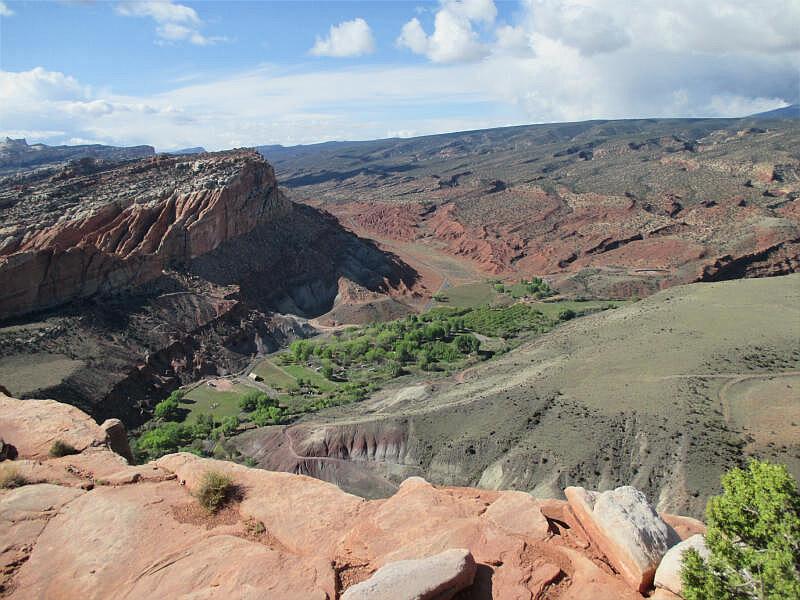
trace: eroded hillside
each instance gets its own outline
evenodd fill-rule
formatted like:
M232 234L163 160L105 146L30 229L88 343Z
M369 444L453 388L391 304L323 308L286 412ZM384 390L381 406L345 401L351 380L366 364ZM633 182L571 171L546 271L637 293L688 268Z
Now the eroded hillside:
M444 252L468 260L485 275L515 278L549 274L566 293L607 298L648 294L674 284L782 274L797 271L800 248L800 218L797 203L800 187L800 159L796 152L800 131L797 120L757 119L597 121L506 128L405 139L332 143L284 148L272 146L259 148L270 159L295 199L326 207L353 230L379 240L402 241L431 253Z
M796 477L800 470L800 275L693 285L673 288L625 307L574 320L506 354L445 379L408 382L385 389L363 402L318 413L289 426L275 426L248 431L232 440L237 449L264 467L314 475L366 496L388 495L408 475L421 475L438 484L527 490L538 496L558 496L568 484L607 489L628 481L658 501L659 508L700 516L709 495L716 493L720 474L751 455L788 464Z

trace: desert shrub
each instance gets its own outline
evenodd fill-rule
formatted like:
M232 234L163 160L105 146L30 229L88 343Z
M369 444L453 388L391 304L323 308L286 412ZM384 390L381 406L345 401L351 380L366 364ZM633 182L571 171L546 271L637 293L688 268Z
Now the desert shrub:
M61 457L71 455L78 454L79 452L75 447L61 440L55 440L51 446L49 451L50 457Z
M710 554L706 561L693 549L684 554L682 574L683 595L686 600L738 600L742 599L781 600L800 597L800 494L796 483L785 466L752 460L745 469L735 468L722 477L723 494L709 499L706 511L707 525L706 542Z
M5 489L10 489L24 486L30 483L26 477L20 473L16 467L11 465L8 465L0 468L0 488Z
M204 474L196 491L195 496L200 504L208 511L213 513L217 511L233 498L235 489L232 479L226 475L215 471L209 471Z

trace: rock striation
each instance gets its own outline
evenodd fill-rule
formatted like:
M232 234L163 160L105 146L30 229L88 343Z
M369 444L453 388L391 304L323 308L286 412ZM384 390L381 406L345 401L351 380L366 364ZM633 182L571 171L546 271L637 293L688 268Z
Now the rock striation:
M641 492L630 486L623 486L610 491L600 492L588 491L580 487L568 487L564 491L571 508L588 534L599 546L617 571L638 591L643 592L652 587L655 571L670 546L677 542L678 536L660 517Z
M7 598L149 598L153 597L318 599L391 598L395 600L461 598L533 598L635 600L643 596L609 566L596 538L585 530L568 502L536 499L524 493L434 486L419 478L408 478L391 498L369 501L346 493L331 484L300 475L265 471L184 453L169 455L149 464L134 466L112 451L102 429L75 408L44 400L18 400L2 395L0 405L0 435L19 450L18 458L1 462L1 471L15 470L28 484L0 490L1 592ZM192 498L205 472L225 472L237 486L237 496L217 514L208 513ZM54 437L72 440L80 445L78 454L55 458L42 453L41 446Z
M37 179L3 189L0 199L4 217L0 237L0 319L56 306L73 299L139 286L160 276L164 269L186 263L219 247L222 243L251 231L258 224L287 215L291 206L279 190L271 167L254 153L243 151L184 158L163 156L120 166L106 166L90 160L46 179Z

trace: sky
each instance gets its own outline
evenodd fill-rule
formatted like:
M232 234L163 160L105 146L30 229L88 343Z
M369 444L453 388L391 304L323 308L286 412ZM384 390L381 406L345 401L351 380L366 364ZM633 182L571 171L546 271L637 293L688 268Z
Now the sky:
M0 5L0 135L52 144L104 143L118 145L151 144L160 151L200 145L210 150L278 143L286 145L410 136L529 123L641 117L722 117L741 116L798 102L800 95L800 0L471 0L337 2L183 1L1 0Z

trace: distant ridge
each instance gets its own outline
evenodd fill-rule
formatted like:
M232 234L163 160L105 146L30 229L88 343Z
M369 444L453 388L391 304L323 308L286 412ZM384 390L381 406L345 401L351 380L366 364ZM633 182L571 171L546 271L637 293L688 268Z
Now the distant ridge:
M0 144L0 174L12 173L19 170L46 166L84 158L89 158L113 160L127 160L143 158L155 155L154 147L146 145L126 147L107 146L102 144L49 146L45 144L35 144L29 145L25 138L15 139L7 137Z
M772 110L751 115L746 118L757 119L796 119L800 118L800 104L795 104Z
M177 155L187 155L205 153L208 151L203 147L189 147L165 152L166 154Z

